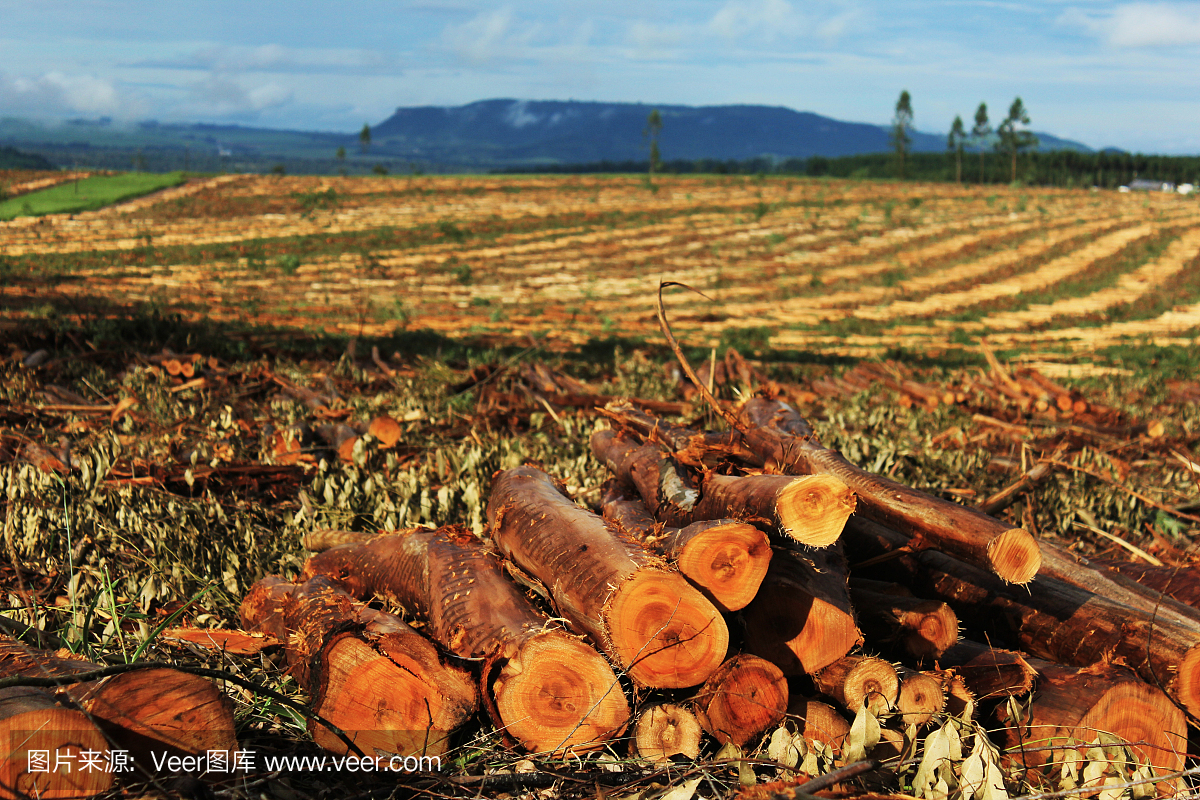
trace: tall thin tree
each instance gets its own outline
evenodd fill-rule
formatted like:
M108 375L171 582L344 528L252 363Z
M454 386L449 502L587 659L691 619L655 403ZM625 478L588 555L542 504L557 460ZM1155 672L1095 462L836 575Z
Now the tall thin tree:
M997 129L998 138L997 149L1010 155L1011 160L1010 181L1016 182L1017 155L1020 151L1036 146L1038 142L1037 137L1027 130L1019 129L1018 126L1026 126L1030 123L1030 119L1019 95L1011 105L1007 116Z
M367 151L371 143L371 132L369 124L365 123L359 135L360 146L364 155Z
M949 133L947 143L947 148L955 155L956 182L961 184L962 180L962 156L967 135L960 115L956 115Z
M653 109L647 119L647 126L643 134L649 139L649 164L648 173L651 180L660 166L661 158L658 143L659 135L663 126L662 118L658 109Z
M988 139L992 132L989 122L986 103L981 102L975 114L975 122L972 132L972 141L979 150L980 160L979 182L984 183L984 159L985 149Z
M891 141L899 160L898 178L904 179L905 175L906 156L912 141L909 132L912 128L913 112L910 93L903 89L896 104L891 133Z

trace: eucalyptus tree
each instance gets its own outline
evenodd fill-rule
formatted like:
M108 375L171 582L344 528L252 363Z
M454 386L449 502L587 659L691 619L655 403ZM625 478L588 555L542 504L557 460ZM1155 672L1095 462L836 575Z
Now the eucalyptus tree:
M985 147L992 132L989 122L986 103L981 102L975 114L975 122L972 132L972 141L979 150L980 158L980 164L979 183L984 182L984 161Z
M1017 126L1029 126L1030 119L1020 97L1016 97L1011 105L1007 116L997 129L998 141L996 146L999 151L1008 154L1011 160L1010 180L1016 182L1016 176L1017 156L1020 151L1034 147L1039 143L1036 136L1027 130Z
M648 170L649 178L652 179L654 174L658 169L661 163L661 158L658 143L658 138L663 126L662 117L658 109L653 109L647 119L647 126L643 134L649 139L649 166Z
M896 104L891 133L891 141L899 161L898 177L902 179L905 177L905 162L907 153L912 142L909 132L912 128L913 112L910 93L903 89Z
M962 157L967 136L962 119L960 115L956 115L949 133L947 143L947 147L948 151L953 152L955 157L955 166L956 182L961 184L962 180Z

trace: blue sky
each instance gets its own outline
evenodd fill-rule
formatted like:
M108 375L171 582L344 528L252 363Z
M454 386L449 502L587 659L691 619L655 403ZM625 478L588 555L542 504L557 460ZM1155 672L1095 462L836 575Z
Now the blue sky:
M744 103L780 105L854 121L888 123L899 91L910 90L918 129L944 132L958 113L969 126L976 106L987 101L994 123L1019 94L1036 129L1089 144L1160 153L1200 153L1200 2L1053 2L926 0L830 0L626 0L489 3L455 0L327 2L258 0L0 0L0 115L50 118L111 116L122 120L201 121L349 132L385 119L399 105L456 105L492 97L626 101L698 105Z

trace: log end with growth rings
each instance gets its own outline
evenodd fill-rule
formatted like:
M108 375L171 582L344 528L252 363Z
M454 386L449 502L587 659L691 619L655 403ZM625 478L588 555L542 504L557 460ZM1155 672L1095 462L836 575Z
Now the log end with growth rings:
M1200 643L1188 650L1181 662L1175 675L1171 676L1173 680L1170 693L1195 717L1200 717Z
M113 784L114 774L103 770L55 769L55 759L62 757L67 764L78 764L81 752L88 751L107 756L110 751L106 738L84 712L64 707L50 693L27 687L12 687L0 691L0 798L63 798L90 797L108 790ZM48 753L45 772L39 769L39 750Z
M905 672L896 703L898 713L904 726L914 725L921 726L931 721L935 715L944 711L946 704L946 689L941 678L931 673L919 672Z
M997 575L1011 583L1023 585L1033 580L1041 566L1042 559L1038 543L1030 533L1020 528L1012 528L995 537L988 545L987 550L988 559Z
M642 712L636 725L635 736L636 749L640 756L654 762L666 761L677 754L695 760L699 754L702 730L696 717L686 709L674 704L660 704Z
M630 710L624 694L610 666L596 651L583 642L558 630L551 629L526 641L515 656L504 664L492 685L499 718L506 721L507 733L532 752L562 755L570 751L598 746L622 731L629 720Z
M826 547L838 540L847 520L856 508L856 495L843 481L832 475L819 474L800 477L788 485L779 495L776 511L783 531L797 541L813 547Z
M787 680L779 668L762 658L745 653L728 660L708 679L696 698L697 715L703 727L722 744L731 742L739 747L744 747L782 720L787 710L789 697Z
M799 731L806 739L827 745L835 754L839 754L850 732L851 724L835 709L826 703L796 695L789 700L788 714L796 718L799 724Z
M874 715L878 716L894 706L898 698L900 683L897 671L891 663L873 656L845 656L827 667L814 677L815 684L823 692L836 699L851 713L855 713L865 705Z
M363 753L385 752L406 755L442 756L448 751L448 733L461 722L467 702L465 697L440 697L423 677L398 665L391 659L376 652L370 645L350 635L342 635L326 649L327 666L315 710L343 730ZM310 726L315 742L328 751L340 754L348 753L346 745L327 728L314 722ZM473 710L474 696L469 700Z
M654 569L643 569L618 586L605 612L609 637L622 665L639 685L663 688L684 688L701 684L720 666L727 652L729 637L727 626L717 609L678 573Z
M755 596L767 571L771 558L770 540L761 530L747 523L725 519L719 524L703 523L709 527L690 539L678 555L677 564L679 570L706 593L722 611L729 612L739 610L747 605Z
M902 615L904 646L909 653L918 659L937 658L956 643L959 637L959 627L958 618L947 604L937 601L925 601Z

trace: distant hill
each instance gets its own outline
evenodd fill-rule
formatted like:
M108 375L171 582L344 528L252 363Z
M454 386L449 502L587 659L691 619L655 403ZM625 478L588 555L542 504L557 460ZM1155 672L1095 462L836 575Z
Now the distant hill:
M55 166L43 156L33 153L23 152L12 147L0 146L0 169L45 170L54 170Z
M58 166L151 171L268 171L281 168L290 173L327 174L370 174L373 169L387 169L390 173L480 171L608 163L627 164L647 161L646 121L651 109L658 109L664 119L659 148L665 161L744 161L764 157L775 160L849 156L890 151L889 132L885 126L848 122L780 107L751 105L703 106L493 99L456 107L400 107L392 116L372 127L372 143L363 151L357 133L278 130L245 126L76 119L53 123L0 116L0 145L38 154ZM913 149L918 152L945 152L945 134L913 132ZM1042 150L1067 149L1091 153L1085 145L1038 133ZM345 159L334 157L339 147L344 148Z
M809 112L759 105L687 106L567 101L536 101L493 99L456 107L403 107L372 129L372 148L393 156L430 162L472 165L569 164L646 160L648 150L644 130L649 111L657 108L664 118L659 147L665 159L699 159L742 160L764 156L779 159L819 156L834 157L886 151L891 148L888 128L864 123L845 122ZM913 133L913 151L946 151L945 134ZM1038 133L1042 150L1065 149L1092 152L1086 145Z

